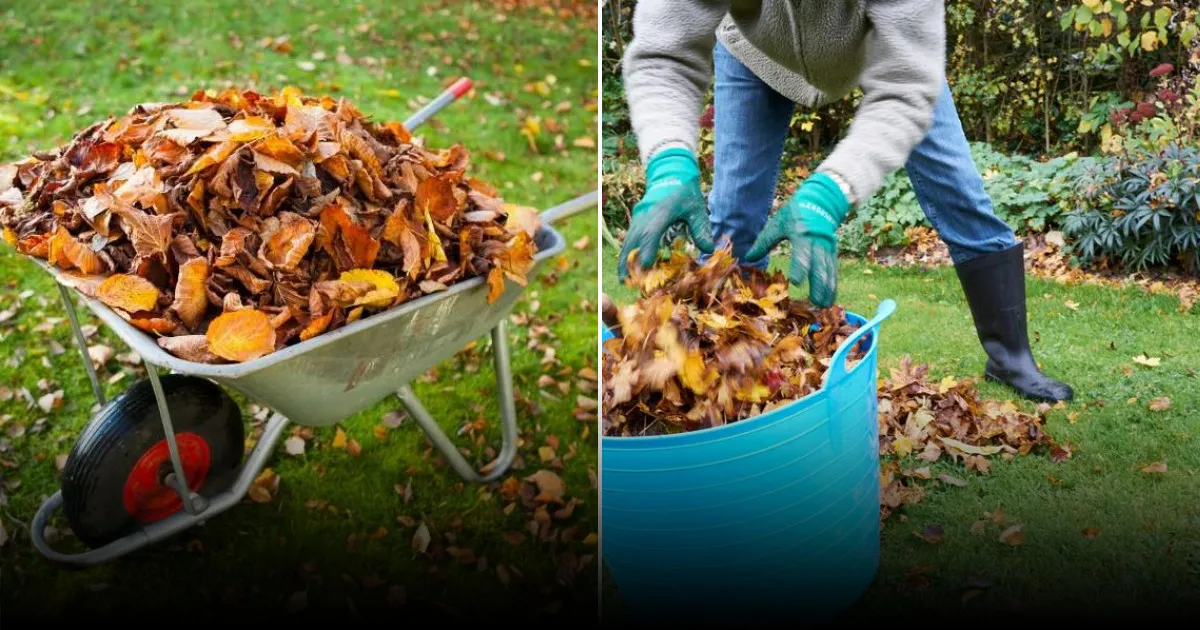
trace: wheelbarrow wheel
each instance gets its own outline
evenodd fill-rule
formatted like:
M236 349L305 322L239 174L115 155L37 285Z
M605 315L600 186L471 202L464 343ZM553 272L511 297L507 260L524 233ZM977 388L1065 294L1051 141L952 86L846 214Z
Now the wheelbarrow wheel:
M90 548L101 547L150 523L160 521L183 509L183 503L167 476L174 470L151 381L143 380L135 384L99 412L82 432L69 455L63 471L61 487L64 513L76 537ZM209 499L230 487L236 479L244 451L244 429L238 404L216 384L202 378L166 374L161 381L188 486L193 491Z

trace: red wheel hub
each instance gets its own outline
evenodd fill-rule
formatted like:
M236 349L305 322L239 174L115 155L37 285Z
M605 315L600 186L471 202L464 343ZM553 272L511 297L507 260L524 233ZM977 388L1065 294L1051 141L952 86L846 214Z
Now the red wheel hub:
M164 438L145 452L139 459L129 474L124 487L124 505L130 515L144 522L153 522L161 520L181 509L183 504L174 487L165 481L166 476L173 471L168 443ZM178 433L175 437L188 488L194 493L203 486L210 468L211 452L207 441L196 433Z

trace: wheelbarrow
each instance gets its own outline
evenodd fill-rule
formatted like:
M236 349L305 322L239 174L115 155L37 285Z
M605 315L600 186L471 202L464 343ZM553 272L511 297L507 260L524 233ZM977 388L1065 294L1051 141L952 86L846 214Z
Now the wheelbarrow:
M485 279L473 278L260 358L240 364L214 365L185 361L163 351L154 340L99 301L79 295L85 305L141 358L149 376L107 403L89 355L70 291L46 261L34 261L58 279L60 293L99 408L77 440L64 467L60 489L42 504L33 519L31 538L36 549L50 561L72 567L92 566L111 561L204 522L238 504L248 493L290 422L315 428L332 425L395 394L441 455L462 478L473 483L491 483L505 474L516 456L518 433L505 323L523 289L510 280L497 301L488 305ZM431 416L410 386L410 382L490 330L503 444L496 459L479 471L473 468ZM534 278L546 260L565 250L564 238L549 225L597 204L599 194L592 192L542 212L542 225L534 238L537 248L529 278ZM274 411L248 456L240 408L224 387L238 392ZM83 553L61 553L50 547L44 532L49 518L61 507L76 537L89 548ZM464 77L405 122L411 130L470 89L471 82Z

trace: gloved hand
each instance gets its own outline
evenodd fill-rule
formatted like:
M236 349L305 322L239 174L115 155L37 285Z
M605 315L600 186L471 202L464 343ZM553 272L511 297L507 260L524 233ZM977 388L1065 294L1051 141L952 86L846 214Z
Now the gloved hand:
M671 226L681 222L686 224L692 241L703 253L710 254L714 251L706 204L700 189L700 176L697 159L688 149L670 148L653 155L646 168L646 189L643 197L633 209L630 225L619 256L618 277L623 281L627 275L627 260L633 250L637 250L637 262L643 269L654 265L663 237Z
M836 231L843 221L850 208L850 202L832 178L824 173L816 173L805 180L784 206L772 215L752 246L745 256L745 260L759 260L768 255L772 249L786 238L792 244L792 259L788 276L791 283L801 287L808 281L810 301L819 308L827 308L833 304L837 288L837 246Z

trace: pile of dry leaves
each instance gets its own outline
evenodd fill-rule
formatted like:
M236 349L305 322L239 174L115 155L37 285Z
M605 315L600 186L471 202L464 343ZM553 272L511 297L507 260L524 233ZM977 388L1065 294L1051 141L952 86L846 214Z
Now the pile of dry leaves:
M504 203L490 186L467 175L468 153L459 144L443 151L424 148L399 122L373 123L346 100L308 97L289 87L272 96L230 89L217 95L198 92L188 102L138 105L121 119L101 122L77 134L68 145L0 168L0 221L4 240L24 254L46 260L62 271L62 281L106 304L139 329L159 336L159 344L177 357L199 362L244 362L467 279L486 275L490 302L503 293L506 278L524 286L535 253L536 211Z
M1047 447L1052 460L1061 461L1071 456L1070 448L1057 444L1045 431L1045 414L1050 405L1040 406L1037 414L1022 412L1013 402L981 399L973 379L957 380L949 376L939 381L929 381L927 364L914 365L907 355L878 386L880 455L913 456L929 465L947 457L965 464L966 469L986 474L990 468L989 457L998 454L1005 459L1027 454L1039 446ZM924 488L919 482L933 477L928 466L904 471L895 458L886 458L882 464L882 517L886 518L901 505L918 502L924 495ZM940 480L951 485L966 485L965 481L942 474Z
M639 288L641 298L617 310L620 336L605 342L603 370L603 431L606 436L652 435L709 428L748 418L800 398L820 388L833 353L857 327L847 322L843 308L815 309L810 303L788 299L788 281L783 274L741 270L727 247L702 264L677 251L670 260L647 270L630 269L630 282ZM862 353L856 347L848 359L858 361Z

